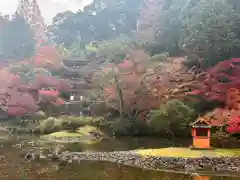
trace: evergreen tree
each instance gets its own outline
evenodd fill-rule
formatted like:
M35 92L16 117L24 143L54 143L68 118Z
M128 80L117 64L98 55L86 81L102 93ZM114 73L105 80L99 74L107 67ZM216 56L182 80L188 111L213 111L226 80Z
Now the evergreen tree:
M1 50L0 58L2 59L14 61L28 58L34 55L35 49L35 42L33 34L29 26L22 17L17 14L13 17L13 18L8 24L6 28L5 27L1 33L1 34L0 44Z
M196 64L202 67L210 67L216 64L220 61L227 59L238 54L238 48L240 47L239 34L238 30L239 28L240 17L233 8L233 7L224 0L202 0L197 3L195 7L191 9L189 14L184 18L183 26L184 30L183 36L181 39L181 44L187 53L190 65L192 64L196 65Z
M85 7L84 11L80 11L75 14L68 11L60 14L56 16L53 20L53 25L48 28L48 33L51 37L54 42L58 44L63 44L67 46L71 45L76 39L76 37L81 37L81 39L84 43L88 43L92 41L97 41L106 40L117 37L122 34L129 36L131 36L133 31L136 31L137 25L138 16L143 4L143 0L94 0L93 3Z

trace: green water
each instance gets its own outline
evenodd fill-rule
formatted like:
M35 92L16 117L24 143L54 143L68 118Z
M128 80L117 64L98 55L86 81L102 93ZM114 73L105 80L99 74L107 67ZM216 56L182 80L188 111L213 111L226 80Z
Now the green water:
M162 172L130 167L104 162L91 162L83 161L78 165L60 165L53 162L32 162L19 157L19 153L20 149L13 148L12 144L21 140L15 140L13 141L2 141L0 148L0 180L184 180L193 179L194 175L172 172ZM190 142L183 140L185 141L178 140L178 143L173 143L168 140L149 138L124 138L122 139L106 140L99 144L91 146L83 146L78 144L66 145L67 150L79 151L83 150L88 151L102 151L123 150L143 148L166 147L175 145L176 146L187 145ZM239 180L240 177L222 176L210 175L212 180ZM36 140L36 137L31 137ZM28 136L27 139L31 139Z

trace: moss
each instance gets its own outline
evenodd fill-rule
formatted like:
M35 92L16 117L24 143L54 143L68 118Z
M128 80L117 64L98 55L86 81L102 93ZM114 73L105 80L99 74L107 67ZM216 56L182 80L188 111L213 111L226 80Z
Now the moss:
M49 136L53 136L58 138L61 137L82 137L83 135L81 133L75 132L61 131L59 132L57 132L49 134Z
M240 149L224 149L206 150L192 150L189 148L165 148L161 149L151 149L141 150L137 150L137 154L138 154L142 156L150 156L169 157L177 157L196 158L205 156L210 157L233 157L240 156Z
M79 133L86 136L90 135L90 133L94 133L97 134L102 135L104 134L97 129L98 128L91 126L87 125L83 127L80 127L77 131L77 133Z

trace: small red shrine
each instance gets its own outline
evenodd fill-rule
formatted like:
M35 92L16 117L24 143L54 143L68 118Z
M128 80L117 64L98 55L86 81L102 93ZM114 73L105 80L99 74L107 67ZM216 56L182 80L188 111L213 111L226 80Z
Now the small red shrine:
M195 122L191 124L192 128L193 145L192 149L210 149L211 147L211 142L210 144L211 136L211 127L210 123L206 121L202 118L199 119L195 121Z
M193 175L193 180L210 180L211 179L210 176L203 176L195 175L194 177Z

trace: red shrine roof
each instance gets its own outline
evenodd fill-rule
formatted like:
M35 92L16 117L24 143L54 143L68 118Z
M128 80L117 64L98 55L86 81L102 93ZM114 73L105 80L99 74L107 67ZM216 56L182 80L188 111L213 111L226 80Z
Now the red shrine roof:
M194 122L190 124L193 128L211 128L211 124L208 122L203 118L200 118L198 119Z

